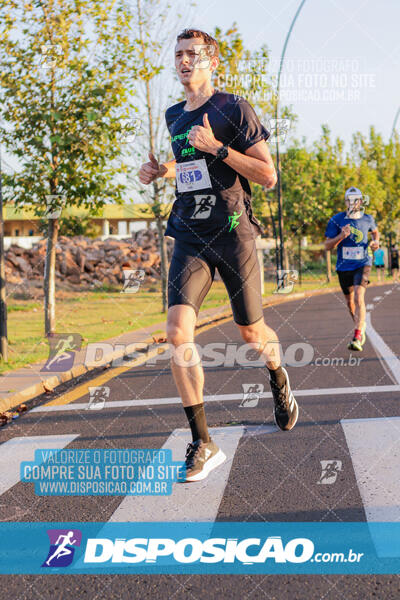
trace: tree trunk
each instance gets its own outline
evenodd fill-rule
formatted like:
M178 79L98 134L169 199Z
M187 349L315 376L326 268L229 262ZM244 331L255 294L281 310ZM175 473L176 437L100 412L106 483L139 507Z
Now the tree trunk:
M49 218L48 223L48 228L47 243L44 278L44 301L45 323L45 335L48 336L55 334L55 273L56 251L56 247L58 236L59 224L58 219Z
M165 313L167 309L167 278L168 262L166 244L165 236L164 235L162 217L157 217L156 222L158 233L158 242L161 261L161 278L162 300L162 312Z
M284 268L287 272L289 269L289 263L288 250L287 245L284 245L283 248L283 270Z
M330 282L331 280L331 252L332 251L328 250L326 252L326 263L327 277L327 281Z
M3 208L1 182L1 170L0 173L0 353L3 360L6 364L8 361L8 349L7 326L7 316L6 293L5 266L4 243L4 233Z

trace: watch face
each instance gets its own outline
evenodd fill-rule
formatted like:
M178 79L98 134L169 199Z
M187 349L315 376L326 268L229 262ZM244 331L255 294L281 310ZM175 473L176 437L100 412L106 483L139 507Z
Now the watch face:
M225 159L228 155L228 148L225 146L224 146L220 148L217 153L217 157L221 159Z

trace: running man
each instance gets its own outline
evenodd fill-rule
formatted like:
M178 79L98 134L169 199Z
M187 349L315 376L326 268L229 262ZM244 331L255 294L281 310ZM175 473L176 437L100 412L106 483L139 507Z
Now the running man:
M374 218L370 215L365 214L363 206L363 197L361 191L355 187L351 187L346 191L345 196L346 211L338 213L330 219L325 232L326 237L325 250L331 250L337 247L337 263L336 268L341 288L345 296L349 310L355 325L355 329L353 339L348 345L349 350L362 351L365 340L365 318L366 314L365 301L365 291L368 284L372 261L372 251L379 249L379 233ZM369 245L368 232L372 233L372 240Z
M274 413L276 424L283 430L291 430L297 421L298 407L291 390L287 372L280 364L277 334L264 323L259 268L254 240L262 231L252 211L249 180L271 189L276 184L276 172L266 141L270 134L261 124L250 104L242 98L214 89L211 80L219 61L218 42L200 30L184 30L177 38L175 50L175 66L179 80L183 86L186 100L172 106L165 112L175 160L160 165L150 152L150 161L140 167L139 178L142 183L149 184L158 177L176 177L176 198L168 222L166 234L176 239L169 272L168 297L167 340L173 351L171 369L192 432L192 441L188 446L186 456L186 481L202 480L227 458L209 437L203 401L204 372L194 342L195 324L200 307L210 288L217 268L229 294L234 319L244 341L256 349L265 360L275 404ZM190 348L190 365L183 360L183 350Z
M399 282L399 252L395 244L392 244L391 248L390 249L390 261L391 273L393 277L393 281L397 283Z

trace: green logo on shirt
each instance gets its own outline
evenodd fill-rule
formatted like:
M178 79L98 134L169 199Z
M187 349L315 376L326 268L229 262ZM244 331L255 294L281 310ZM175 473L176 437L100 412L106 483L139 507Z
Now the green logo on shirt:
M351 225L350 228L351 232L355 237L355 241L357 244L361 242L363 240L364 236L363 232L355 227Z
M239 215L235 210L233 214L234 215L229 216L228 218L228 222L230 225L229 233L239 225L239 219L243 212L243 209Z
M196 150L194 147L190 147L188 148L183 148L181 152L181 156L186 156L191 154L195 154Z
M187 131L181 134L176 135L172 137L171 138L171 142L174 142L178 140L183 140L187 138L190 131L190 129L187 130Z

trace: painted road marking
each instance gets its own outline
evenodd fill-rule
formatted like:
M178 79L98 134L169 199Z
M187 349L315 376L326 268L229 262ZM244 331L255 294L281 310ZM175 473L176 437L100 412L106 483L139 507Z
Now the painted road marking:
M89 393L88 388L94 386L101 386L111 379L116 377L129 370L146 362L151 358L166 351L163 349L156 348L156 349L149 351L141 356L127 362L122 366L111 368L101 375L89 381L75 387L70 391L46 403L46 406L59 406L68 404L81 397Z
M366 307L367 310L373 310L374 306L373 304L367 304Z
M299 397L320 396L332 396L354 394L400 392L400 385L383 385L381 386L367 386L318 389L293 390L294 395ZM117 408L140 407L175 404L181 404L181 397L170 397L168 398L155 398L136 400L128 400L106 401L103 410L107 408L113 409ZM43 405L36 407L29 411L30 413L39 412L52 412L82 410L87 411L88 415L94 411L88 410L88 403L75 403L73 404L54 406ZM240 401L243 399L243 393L232 394L210 395L204 397L204 402L222 402L235 400ZM264 392L258 395L260 399L267 398L272 398L272 392Z
M100 387L110 380L117 377L123 373L145 363L150 359L164 353L168 349L166 344L158 345L154 348L142 353L135 352L140 355L127 362L125 360L123 365L109 368L106 372L95 378L85 383L75 387L70 391L46 403L47 406L58 406L68 404L89 393L88 387ZM198 333L202 333L214 327L221 325L228 321L232 320L232 315L221 319L216 322L201 326ZM121 361L123 358L117 358L116 361Z
M382 296L377 296L373 298L373 300L374 302L379 301L382 299Z
M392 292L392 290L386 290L384 293L387 295L391 294Z
M169 496L126 496L119 506L110 518L110 522L133 522L137 521L148 522L160 521L177 522L191 522L195 521L214 522L217 516L219 508L229 476L235 453L240 439L244 432L244 426L232 426L234 427L209 428L211 437L228 458L224 463L211 472L206 479L193 483L173 484L173 493ZM172 449L174 461L184 460L187 443L191 440L190 429L175 429L163 446L164 449Z
M30 461L34 460L34 454L36 449L62 449L79 436L79 434L70 434L65 435L51 435L24 437L16 437L9 440L0 445L0 470L1 474L0 483L0 495L4 493L9 489L20 481L20 465L22 461Z
M358 486L368 522L400 522L400 417L384 418L350 419L341 421L350 453ZM373 539L379 556L398 556L398 549L392 549L392 553L385 552L378 540Z
M394 381L400 384L400 361L397 357L373 327L372 325L370 313L366 313L366 319L367 327L366 332L379 357L380 355L394 378Z

